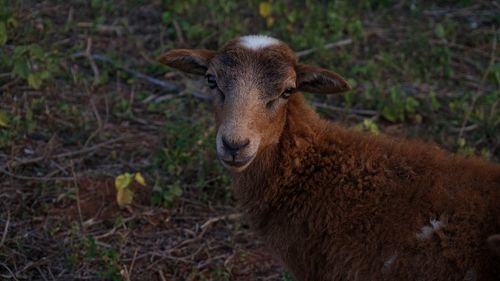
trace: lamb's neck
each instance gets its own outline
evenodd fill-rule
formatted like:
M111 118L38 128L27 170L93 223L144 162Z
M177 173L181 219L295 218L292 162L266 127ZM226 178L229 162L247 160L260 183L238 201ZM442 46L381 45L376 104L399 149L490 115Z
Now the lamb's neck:
M262 150L250 166L244 172L233 175L233 183L235 194L244 210L257 216L267 213L267 211L262 209L272 205L272 201L280 198L281 189L283 185L282 181L286 180L288 173L292 173L295 159L300 159L302 154L306 153L308 147L312 146L315 138L318 132L321 128L322 121L312 108L305 104L304 98L300 93L291 97L288 105L286 122L279 142Z
M290 156L304 151L304 147L312 144L321 126L322 121L315 111L311 107L306 104L302 94L296 94L291 97L288 104L286 121L278 143L273 144L260 151L250 166L242 173L234 174L233 178L238 185L242 181L246 183L248 178L254 184L264 184L271 178L276 178L278 170L282 170L285 163Z

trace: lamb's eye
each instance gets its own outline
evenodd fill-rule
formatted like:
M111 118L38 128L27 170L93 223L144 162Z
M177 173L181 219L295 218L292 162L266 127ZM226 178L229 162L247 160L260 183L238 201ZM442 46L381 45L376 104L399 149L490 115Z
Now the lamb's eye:
M281 97L285 99L289 98L291 94L293 94L295 90L295 88L290 87L286 89L285 90L282 94Z
M215 76L211 74L207 74L206 77L208 85L210 89L213 89L217 88L217 85Z

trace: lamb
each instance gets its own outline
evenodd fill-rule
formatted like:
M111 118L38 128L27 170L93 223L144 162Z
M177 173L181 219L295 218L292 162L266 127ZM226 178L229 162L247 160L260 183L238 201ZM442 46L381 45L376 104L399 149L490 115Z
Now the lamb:
M322 94L332 94L348 91L352 87L340 75L325 69L299 63L293 51L282 41L267 36L244 36L230 41L217 51L198 49L177 49L169 51L160 57L161 63L192 74L205 75L214 95L214 108L217 131L216 142L217 156L231 174L234 191L243 212L253 228L297 281L357 280L500 280L500 165L477 159L451 155L432 145L355 131L320 118L305 102L301 91Z

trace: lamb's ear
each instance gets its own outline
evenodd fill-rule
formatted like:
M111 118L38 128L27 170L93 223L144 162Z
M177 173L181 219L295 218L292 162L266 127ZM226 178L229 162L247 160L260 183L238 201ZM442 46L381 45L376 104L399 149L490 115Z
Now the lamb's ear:
M297 84L297 89L307 92L316 93L322 93L326 94L337 93L348 91L352 89L349 83L342 77L338 74L329 70L309 65L300 64L296 66Z
M167 52L161 55L159 59L160 63L161 63L188 73L200 75L205 75L210 61L215 55L215 51L208 50L204 49L175 49Z

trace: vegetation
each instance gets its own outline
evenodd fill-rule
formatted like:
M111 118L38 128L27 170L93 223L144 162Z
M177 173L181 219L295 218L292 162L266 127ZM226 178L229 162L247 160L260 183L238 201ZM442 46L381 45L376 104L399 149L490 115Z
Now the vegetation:
M124 0L58 1L0 0L0 280L75 280L82 279L117 280L292 280L269 257L238 217L228 178L215 156L213 122L204 81L173 72L157 62L156 58L167 49L182 47L217 48L229 39L246 34L267 34L284 40L302 55L300 60L337 71L350 80L355 89L346 95L308 96L309 101L326 117L361 130L427 140L456 153L474 155L495 161L500 161L500 120L499 5L494 1L479 0L439 1L359 0L355 6L348 1L313 1L271 0L267 1L189 0L136 1ZM132 205L127 200L116 201L116 190L134 194Z

